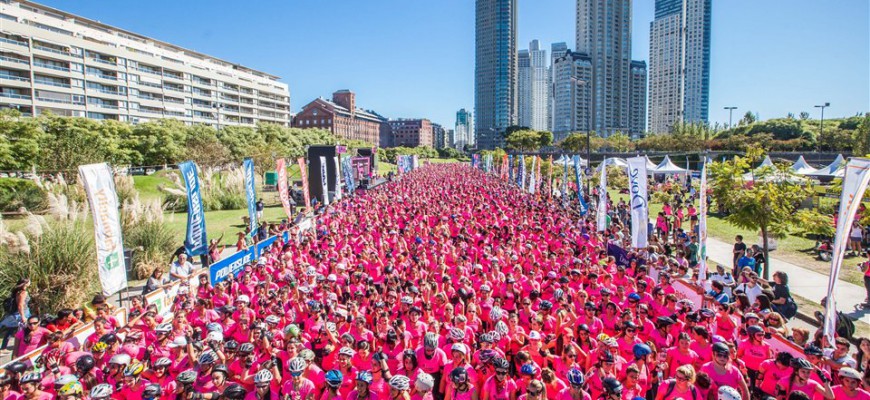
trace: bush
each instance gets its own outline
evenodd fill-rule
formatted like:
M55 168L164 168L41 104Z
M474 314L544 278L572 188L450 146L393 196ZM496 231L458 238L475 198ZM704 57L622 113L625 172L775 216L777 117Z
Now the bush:
M124 203L122 210L122 229L124 233L125 248L135 250L133 254L131 279L146 279L155 268L163 268L177 245L174 233L164 221L162 209L157 200L141 203L137 196Z
M22 208L32 211L43 211L47 206L47 199L46 192L31 180L12 178L0 179L0 211L9 212L15 212Z
M200 187L203 207L203 211L232 210L243 209L247 207L247 199L244 187L244 176L243 169L238 166L220 171L213 169L206 169L202 174L200 181ZM169 176L174 183L173 187L160 186L159 188L164 194L163 208L175 212L185 212L187 208L187 196L184 184L176 173Z

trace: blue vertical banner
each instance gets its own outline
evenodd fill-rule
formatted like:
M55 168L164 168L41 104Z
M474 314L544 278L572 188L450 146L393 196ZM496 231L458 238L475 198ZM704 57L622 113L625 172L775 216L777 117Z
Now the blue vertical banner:
M574 155L573 158L574 169L576 185L577 185L577 193L580 211L580 216L585 216L588 211L588 206L585 201L583 196L581 174L580 155Z
M522 155L519 155L519 164L518 169L517 184L521 187L519 188L524 188L525 184L525 170L526 170L525 166L524 155L520 154Z
M249 225L251 232L255 232L259 225L257 219L256 201L255 180L254 162L252 158L245 158L243 162L244 177L245 183L245 188L249 217Z
M356 188L356 184L353 177L353 171L351 163L351 157L346 157L342 159L342 170L347 187L348 195L351 196L354 194Z
M198 170L196 164L192 161L186 161L178 165L184 180L187 192L188 208L188 219L185 242L184 244L188 255L194 256L208 253L208 246L206 226L198 176Z
M513 167L513 155L508 155L508 166L507 164L508 172L508 180L509 182L513 182L514 178Z

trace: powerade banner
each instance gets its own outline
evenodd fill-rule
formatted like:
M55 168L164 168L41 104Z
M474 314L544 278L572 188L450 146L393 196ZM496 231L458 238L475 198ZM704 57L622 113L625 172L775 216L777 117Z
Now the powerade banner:
M509 183L514 181L513 166L513 155L508 155L508 162L507 166L508 170L508 179Z
M648 200L646 157L635 157L627 159L630 199L629 203L632 221L631 225L632 231L632 246L636 248L648 247L648 223L649 219Z
M93 216L99 277L104 295L109 296L127 287L127 280L124 262L124 254L123 239L121 230L118 199L115 188L112 171L107 163L79 166L79 172L83 182Z
M244 268L246 264L250 263L258 259L265 249L277 240L278 236L273 236L260 242L256 245L235 253L209 266L209 277L211 285L224 281L230 276L237 277ZM287 242L289 238L289 234L285 231L282 235L283 242Z
M607 228L607 186L606 163L602 161L599 190L599 197L597 205L597 231L605 231Z
M311 212L311 206L309 186L306 162L304 158L301 157L297 159L297 164L299 165L302 184L303 190L303 197L305 202L306 212Z
M249 225L251 232L255 232L259 225L257 220L256 203L255 178L254 165L253 159L247 157L243 162L245 185L245 189L247 201L249 217Z
M588 211L588 206L585 201L582 190L581 172L580 159L579 155L574 155L573 158L574 169L576 185L577 185L577 193L580 211L580 216L585 216Z
M288 219L292 219L293 215L293 208L290 200L285 159L281 158L276 160L276 170L278 178L278 187L279 197L286 215L287 215Z
M325 156L319 156L320 166L320 174L322 187L323 197L322 201L324 206L328 206L329 204L328 182L328 178L326 160Z
M192 161L186 161L179 164L179 168L185 183L187 192L188 208L188 220L186 234L185 247L189 256L195 256L208 253L208 246L206 226L198 176L198 170L196 164Z
M336 178L335 187L336 187L335 192L334 200L337 201L341 200L343 196L342 189L342 184L341 182L342 178L340 160L338 155L333 158L335 169L335 180Z
M417 156L416 154L411 156L412 166L413 169L415 169L419 168L418 154Z

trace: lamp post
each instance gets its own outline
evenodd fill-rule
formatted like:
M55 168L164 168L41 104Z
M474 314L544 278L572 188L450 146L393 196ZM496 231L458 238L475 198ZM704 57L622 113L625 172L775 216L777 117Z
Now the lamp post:
M813 107L822 109L821 110L820 121L820 128L819 139L821 139L823 132L824 110L825 108L830 106L830 102L825 102L824 104L820 105L816 105ZM818 147L818 151L820 151L821 145L817 139Z
M729 120L728 129L731 129L732 127L732 122L733 110L734 110L738 107L732 106L727 106L723 108L729 111Z

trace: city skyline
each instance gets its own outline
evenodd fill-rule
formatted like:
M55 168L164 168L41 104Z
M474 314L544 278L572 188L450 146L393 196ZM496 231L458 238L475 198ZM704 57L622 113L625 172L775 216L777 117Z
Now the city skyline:
M448 0L434 4L403 4L386 1L369 2L364 6L350 2L327 4L308 2L244 4L222 3L156 1L146 4L132 2L119 9L88 1L48 0L40 3L165 41L276 74L290 87L291 109L295 113L309 100L330 93L336 88L353 88L371 107L390 117L422 117L452 127L457 108L473 109L474 2ZM825 112L826 119L847 116L870 109L867 91L869 81L867 2L857 0L820 4L809 1L755 2L738 0L713 2L712 46L709 120L713 123L727 123L729 113L721 108L734 105L738 116L751 109L765 119L806 111L818 119L814 104L832 102ZM574 0L556 0L532 5L527 1L519 2L518 43L539 39L543 49L555 42L574 42ZM648 61L649 25L653 19L654 1L634 1L632 59ZM409 57L385 58L369 55L374 47L384 45L405 50ZM364 23L367 18L386 14L392 15L381 24ZM427 95L418 97L402 96L408 86ZM435 31L421 27L435 23L441 28ZM794 21L811 21L811 30ZM349 58L364 61L346 63Z

